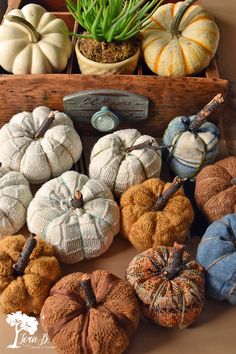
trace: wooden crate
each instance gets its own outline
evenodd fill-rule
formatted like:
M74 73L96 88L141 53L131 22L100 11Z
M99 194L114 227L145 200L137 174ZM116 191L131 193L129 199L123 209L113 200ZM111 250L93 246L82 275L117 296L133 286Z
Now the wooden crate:
M83 90L96 89L116 89L125 90L145 96L149 99L149 116L147 120L137 123L123 122L118 129L134 127L145 133L150 134L157 137L161 137L170 120L176 116L185 114L188 115L197 113L215 94L220 93L226 96L228 83L227 80L220 79L215 60L199 77L187 77L183 78L179 77L174 78L170 77L159 77L151 73L147 68L141 59L135 75L86 75L80 74L73 48L73 54L64 73L58 74L28 75L12 75L2 71L0 77L0 88L1 92L0 109L0 126L9 120L13 114L23 110L30 110L39 105L46 105L53 109L63 110L63 97L71 93ZM67 10L65 4L64 0L57 1L51 0L41 0L36 2L65 21L71 31L77 31L77 26L73 18ZM93 142L99 136L98 132L89 124L76 123L76 127L82 136L87 136L94 137ZM14 8L20 8L30 2L23 0L10 0L7 12ZM222 107L209 119L219 125ZM73 47L76 41L73 40Z

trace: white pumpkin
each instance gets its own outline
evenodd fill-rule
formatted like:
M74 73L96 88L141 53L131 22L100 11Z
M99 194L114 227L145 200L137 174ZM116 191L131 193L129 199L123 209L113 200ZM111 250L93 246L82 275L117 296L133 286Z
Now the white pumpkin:
M68 33L68 28L63 20L55 17L52 13L47 12L44 8L36 4L29 4L20 9L15 9L9 12L5 18L2 26L0 26L0 65L7 71L16 74L40 74L45 73L60 72L64 70L71 55L72 45Z
M104 137L100 138L93 148L90 159L89 174L91 178L103 180L114 194L118 197L131 186L142 182L149 178L155 177L159 177L161 166L161 152L158 145L152 137L147 135L141 135L141 133L135 129L124 129L111 134L105 135ZM136 146L149 141L153 141L152 146L148 145L142 148L132 149Z
M152 71L160 76L183 76L195 74L200 72L207 67L214 56L219 42L219 30L212 16L209 15L206 10L199 5L191 5L197 0L186 0L175 4L170 3L160 6L151 17L150 25L146 27L142 34L143 39L142 44L143 55L147 65Z
M11 171L7 168L2 167L0 163L0 239L8 235L12 235L21 229L26 221L26 214L27 208L29 204L32 199L32 195L27 181L21 173L13 171Z
M28 112L22 112L13 116L9 123L4 125L0 131L0 160L4 166L16 171L21 172L27 179L31 183L42 183L46 181L51 177L55 177L70 169L75 162L80 158L82 151L82 146L80 138L73 126L73 122L67 114L57 111L53 112L49 108L41 106L34 109L32 113ZM46 131L39 128L45 127L44 121L51 124Z
M59 177L49 181L42 186L38 191L29 206L27 216L28 229L52 245L59 260L66 263L75 263L87 258L97 257L106 251L113 241L113 236L119 232L120 224L119 215L119 208L113 198L113 196L108 187L101 181L90 179L86 176L73 171L68 171Z

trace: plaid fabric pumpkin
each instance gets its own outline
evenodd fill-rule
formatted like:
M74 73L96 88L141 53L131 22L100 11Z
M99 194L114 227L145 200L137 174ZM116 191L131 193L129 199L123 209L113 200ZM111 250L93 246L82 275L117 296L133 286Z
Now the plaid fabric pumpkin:
M189 326L198 317L202 310L204 295L204 271L203 267L193 260L189 254L183 251L183 246L175 243L174 247L167 247L161 246L149 249L138 255L132 260L127 270L126 277L134 289L139 298L142 302L144 315L161 326L166 327L176 327L183 328Z

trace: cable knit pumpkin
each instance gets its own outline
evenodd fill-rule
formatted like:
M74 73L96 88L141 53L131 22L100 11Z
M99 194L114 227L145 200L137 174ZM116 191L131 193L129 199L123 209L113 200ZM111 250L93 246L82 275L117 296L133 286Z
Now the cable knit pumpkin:
M2 167L0 162L0 238L3 238L4 236L11 235L15 233L21 229L26 221L26 214L27 208L29 204L32 199L32 195L29 186L28 182L22 174L18 172L11 171L7 168Z
M0 302L0 308L2 312L7 313L19 311L28 314L32 313L39 314L43 304L48 295L49 291L52 286L58 279L61 273L59 264L56 258L54 257L52 247L42 240L37 240L37 243L30 256L29 261L22 275L17 275L14 270L13 266L17 261L27 241L23 235L17 235L15 236L10 236L0 241L0 289L1 293Z
M55 253L62 262L69 263L75 263L87 258L97 257L106 251L113 241L113 236L119 232L120 222L120 217L119 208L114 199L112 194L106 184L97 180L90 179L86 176L73 171L69 171L56 178L45 183L38 191L30 204L28 209L27 220L28 226L30 231L38 235L54 246Z
M207 294L218 300L228 300L231 304L236 305L236 214L230 214L211 224L207 229L199 245L197 252L197 259L206 270L206 288Z
M128 239L139 252L147 249L161 245L172 246L175 241L183 244L189 233L189 229L194 218L194 213L189 199L185 196L182 188L173 195L161 210L156 210L155 203L160 200L163 194L168 191L171 185L170 183L166 183L159 179L149 179L143 183L129 188L122 196L120 201L121 213L121 234Z
M59 353L68 354L81 354L85 353L102 354L118 354L123 353L129 343L132 334L138 326L140 315L140 310L139 305L132 288L129 283L116 277L115 275L102 270L97 270L90 274L74 273L66 276L59 281L51 290L50 295L45 302L41 312L40 318L43 329L48 332L53 344Z
M214 56L219 42L219 31L217 26L213 19L202 6L196 5L191 5L197 0L185 0L176 4L170 3L160 6L154 13L151 18L150 25L146 27L142 34L143 39L142 44L142 48L145 61L147 65L152 71L160 76L183 76L197 74L207 67Z
M4 125L0 132L0 160L4 166L8 167L12 170L21 172L27 179L31 183L42 183L46 181L51 177L55 177L70 169L75 162L80 158L82 151L82 146L80 138L73 126L72 121L68 115L62 112L56 111L52 111L46 107L37 107L31 112L22 112L13 116L9 123Z
M163 144L170 146L169 149L168 163L170 168L174 174L182 178L194 178L196 175L204 166L214 162L218 153L219 147L219 131L216 125L209 122L205 122L206 118L221 104L224 102L223 97L219 94L213 98L213 100L206 105L197 115L189 116L181 116L173 119L168 126L164 134L163 139Z
M194 322L202 311L204 295L204 270L202 266L192 259L188 253L183 251L184 246L176 244L172 247L163 247L151 248L133 258L127 270L126 277L134 289L142 304L144 315L159 325L166 327L175 327L184 328L190 325Z
M143 135L135 129L124 129L111 134L105 135L104 137L100 138L93 148L90 159L89 174L91 178L99 179L105 182L114 194L118 197L131 186L142 182L148 178L155 177L159 177L161 166L161 151L158 149L158 145L153 138L147 135ZM144 148L141 144L152 141L151 147L148 143Z
M232 156L217 162L213 165L206 166L198 175L196 179L195 198L200 209L204 214L210 222L212 222L228 214L236 212L236 157Z

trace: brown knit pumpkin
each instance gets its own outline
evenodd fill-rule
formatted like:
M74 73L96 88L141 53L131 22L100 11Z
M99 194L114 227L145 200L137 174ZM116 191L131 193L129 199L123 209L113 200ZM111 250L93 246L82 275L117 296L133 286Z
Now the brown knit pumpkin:
M183 328L189 326L200 314L203 306L204 292L204 270L202 266L192 259L188 253L183 252L184 246L175 243L174 247L167 247L161 246L149 249L135 257L131 262L127 270L126 278L134 288L137 295L142 302L144 314L158 324L165 327L176 327Z
M212 165L207 166L198 174L196 179L195 198L200 209L204 214L210 222L212 222L228 214L235 213L236 211L236 157L232 156L219 161Z
M143 251L149 248L161 245L172 246L175 241L183 244L188 235L190 226L193 221L194 213L190 201L185 196L182 188L177 191L180 186L182 181L177 177L172 183L166 183L157 178L150 179L141 184L129 188L122 196L120 201L121 211L121 232L123 236L127 238L138 251Z
M25 249L26 239L23 235L17 235L13 236L9 236L4 239L0 240L0 291L2 292L0 300L0 308L2 312L7 313L21 311L26 314L32 313L39 314L42 306L49 293L50 288L58 279L61 273L59 264L56 258L54 257L52 247L44 241L40 240L35 241L32 248L29 250L28 255L31 253L29 260L24 263L25 268L21 268L22 262L19 263L21 253Z
M84 353L103 354L118 354L123 352L128 345L131 335L138 326L140 315L140 310L139 305L133 290L129 283L118 278L112 274L102 270L97 270L90 274L78 273L73 273L62 278L51 290L50 295L45 302L42 309L40 317L43 329L48 332L49 336L59 352L65 354L80 354Z

